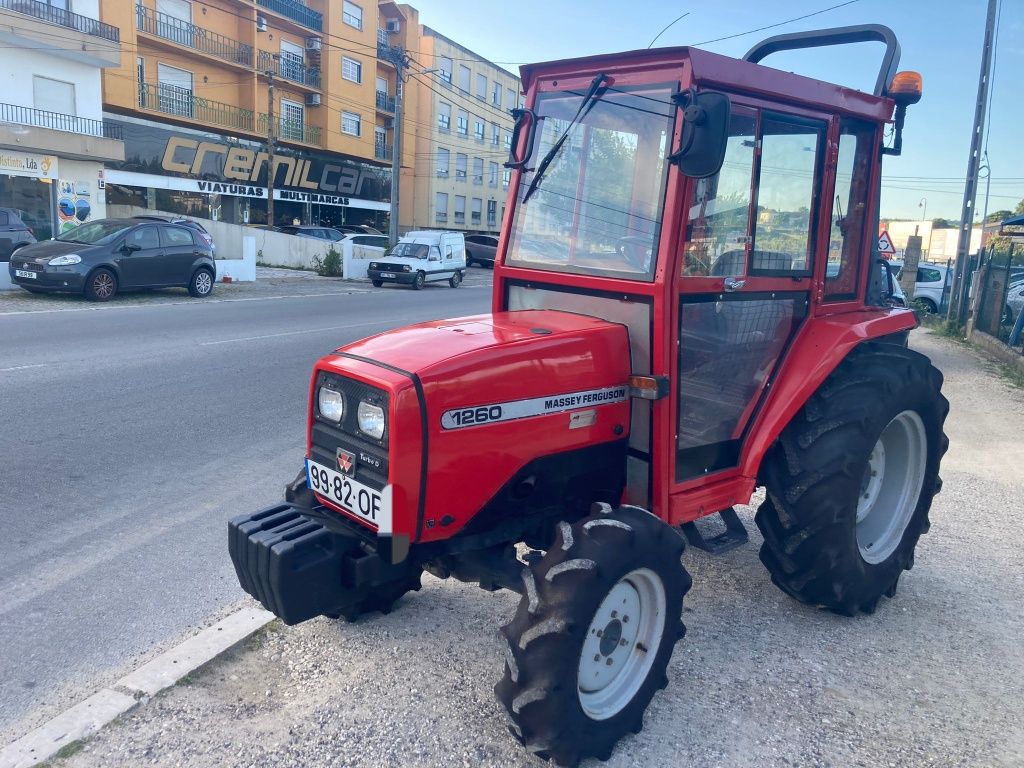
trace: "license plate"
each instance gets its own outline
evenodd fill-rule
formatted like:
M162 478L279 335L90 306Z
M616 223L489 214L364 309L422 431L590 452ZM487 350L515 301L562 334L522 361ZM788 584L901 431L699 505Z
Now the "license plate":
M396 274L391 272L381 272L379 277L386 278L390 278L392 279L396 278Z
M21 270L15 270L15 276L18 277L32 279L37 279L37 273L29 271Z
M373 526L381 533L391 533L391 485L379 491L363 484L351 477L306 458L307 483L310 489L332 503Z

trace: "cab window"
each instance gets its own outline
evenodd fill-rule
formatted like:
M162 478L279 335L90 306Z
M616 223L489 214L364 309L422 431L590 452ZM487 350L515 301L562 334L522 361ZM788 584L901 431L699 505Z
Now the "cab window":
M825 301L849 300L855 298L859 281L859 255L863 250L870 183L871 163L875 142L875 130L872 124L845 118L841 120L836 173L835 192L832 199L831 224L825 278Z

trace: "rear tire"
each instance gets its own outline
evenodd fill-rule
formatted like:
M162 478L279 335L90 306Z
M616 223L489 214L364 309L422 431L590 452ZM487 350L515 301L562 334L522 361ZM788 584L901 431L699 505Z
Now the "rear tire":
M116 295L118 288L118 283L116 275L108 269L104 268L99 268L90 274L87 279L85 289L85 294L86 298L92 301L103 302L108 301Z
M494 691L513 721L509 731L531 752L564 766L574 766L585 757L608 758L620 737L642 730L644 712L656 691L668 685L666 670L676 642L683 637L682 603L692 581L680 561L684 545L678 533L656 517L636 507L621 507L613 512L608 504L599 504L592 515L573 524L559 523L559 535L542 559L523 570L525 592L513 620L501 630L506 640L504 675Z
M456 271L449 280L449 284L451 288L458 288L462 281L462 276L460 272Z
M930 314L934 314L938 312L937 308L935 304L931 299L927 298L918 298L913 300L918 302L922 305L924 312Z
M205 268L201 268L196 270L191 279L188 288L190 295L196 298L205 298L210 296L213 291L214 278L211 272Z
M411 286L415 290L420 290L424 287L425 283L425 275L422 271L418 271Z
M942 427L950 406L941 393L942 375L923 355L896 345L866 342L853 350L794 418L764 459L760 475L767 492L755 520L765 538L759 554L777 587L798 600L846 615L873 612L882 596L894 597L901 572L912 568L917 539L929 529L928 513L934 496L941 488L938 466L949 444Z

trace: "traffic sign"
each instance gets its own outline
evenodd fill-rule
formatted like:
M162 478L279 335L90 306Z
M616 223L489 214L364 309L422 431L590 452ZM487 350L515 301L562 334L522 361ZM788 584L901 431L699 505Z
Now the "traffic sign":
M878 238L877 244L879 253L886 256L892 256L896 254L896 250L893 243L892 239L887 231L882 231Z

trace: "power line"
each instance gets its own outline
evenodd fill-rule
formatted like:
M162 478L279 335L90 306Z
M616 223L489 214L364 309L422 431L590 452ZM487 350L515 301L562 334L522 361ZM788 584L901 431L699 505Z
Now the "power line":
M846 1L823 9L775 23L746 31L693 44L695 46L700 46L732 39L775 28L791 23L816 16L843 7L859 2L861 0L846 0Z

